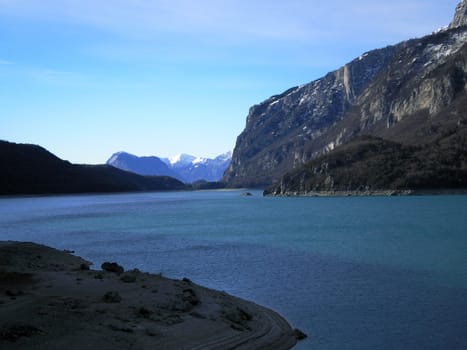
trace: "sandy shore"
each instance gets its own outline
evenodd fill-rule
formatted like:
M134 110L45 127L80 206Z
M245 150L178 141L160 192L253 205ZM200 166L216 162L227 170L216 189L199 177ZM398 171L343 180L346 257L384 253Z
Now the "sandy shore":
M32 243L0 242L0 349L48 349L97 349L101 350L136 349L290 349L296 344L296 334L285 320L275 312L254 304L217 291L206 289L187 280L174 280L133 270L121 272L117 265L105 266L106 270L89 269L90 263L69 253Z

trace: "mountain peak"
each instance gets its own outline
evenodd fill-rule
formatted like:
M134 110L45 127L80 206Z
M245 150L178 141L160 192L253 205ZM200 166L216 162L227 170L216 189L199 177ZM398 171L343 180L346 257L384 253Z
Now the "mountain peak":
M106 163L107 164L111 164L117 161L122 158L138 158L134 155L123 151L121 151L113 154Z
M462 26L467 25L467 0L463 0L457 5L455 15L453 20L450 24L449 26L450 28L454 28Z
M169 163L172 165L178 164L179 165L186 165L192 163L196 158L194 156L182 153L169 158Z
M231 156L230 152L219 156L214 159L199 157L195 157L184 153L176 155L170 158L159 158L154 156L146 157L139 157L123 152L117 152L108 160L107 164L117 168L142 175L157 176L170 176L187 183L192 183L199 180L212 181L220 181L225 170L230 165Z
M216 157L215 160L220 161L230 161L232 157L232 151L229 151Z

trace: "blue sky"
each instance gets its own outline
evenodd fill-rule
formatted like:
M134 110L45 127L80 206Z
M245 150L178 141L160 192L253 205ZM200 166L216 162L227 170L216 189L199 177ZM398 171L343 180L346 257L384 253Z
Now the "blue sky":
M314 80L369 50L427 34L451 21L458 0L356 0L352 1L332 0L151 0L0 0L0 139L18 142L39 144L62 158L77 163L103 163L115 152L123 150L139 155L171 156L182 152L209 158L234 148L236 138L243 129L249 107L291 87Z

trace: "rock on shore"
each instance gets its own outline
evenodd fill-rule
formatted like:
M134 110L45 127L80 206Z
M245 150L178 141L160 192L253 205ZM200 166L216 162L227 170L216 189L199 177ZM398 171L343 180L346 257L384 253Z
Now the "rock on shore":
M0 242L0 348L4 350L15 349L27 350L80 349L96 348L100 350L137 349L260 349L283 350L292 348L296 342L296 334L285 320L276 313L253 303L236 298L227 294L198 286L188 279L174 280L136 270L125 271L110 263L102 270L93 270L88 267L92 264L69 253L33 243Z

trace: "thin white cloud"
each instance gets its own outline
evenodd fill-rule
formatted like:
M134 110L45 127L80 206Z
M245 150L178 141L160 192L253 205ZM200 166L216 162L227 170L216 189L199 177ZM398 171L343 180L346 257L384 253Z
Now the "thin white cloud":
M52 21L76 22L97 27L130 36L135 36L146 38L172 33L187 35L208 35L218 37L245 37L252 36L260 38L299 38L306 30L300 17L296 16L294 4L261 0L253 1L175 0L140 1L121 0L107 1L85 0L43 0L39 2L24 0L0 0L0 14L18 16L30 19L41 19Z
M11 65L15 64L15 63L11 61L5 60L0 59L0 65Z
M84 86L89 83L88 78L80 74L75 73L70 71L63 71L54 69L46 68L35 68L24 71L28 74L30 78L43 84L53 85L68 86Z
M20 73L23 77L29 81L38 83L45 86L50 86L70 88L82 88L103 89L124 90L139 90L148 88L148 84L143 82L135 81L122 80L115 77L107 77L103 80L94 76L81 72L67 71L55 69L35 67L36 68L25 68Z
M124 40L91 40L77 49L89 56L116 61L167 64L169 70L178 63L201 64L216 64L223 62L228 65L240 64L261 67L268 65L282 69L284 64L309 67L311 76L335 68L365 51L397 42L408 38L425 34L449 22L458 0L397 0L376 1L372 0L287 0L196 0L43 0L39 1L23 0L0 0L0 16L20 17L26 20L68 23L95 28L120 36ZM39 70L34 75L36 79L52 84L80 86L100 84L91 77L70 73Z
M408 30L415 33L430 32L440 9L448 7L454 9L457 0L430 1L426 0L392 0L388 1L360 0L349 1L337 0L290 0L286 1L278 0L196 0L115 0L111 1L99 0L43 0L39 1L21 0L0 0L0 14L20 16L28 18L81 23L132 37L151 38L171 33L236 41L272 40L285 41L291 40L311 42L336 35L347 36L349 32L364 33L370 36L378 35L389 36ZM447 24L451 18L446 18L441 24Z
M94 77L78 72L68 71L39 66L20 64L0 60L0 65L4 64L7 65L15 65L10 69L4 71L9 75L9 79L21 82L23 84L38 84L42 86L76 87L80 87L97 86L100 82Z

